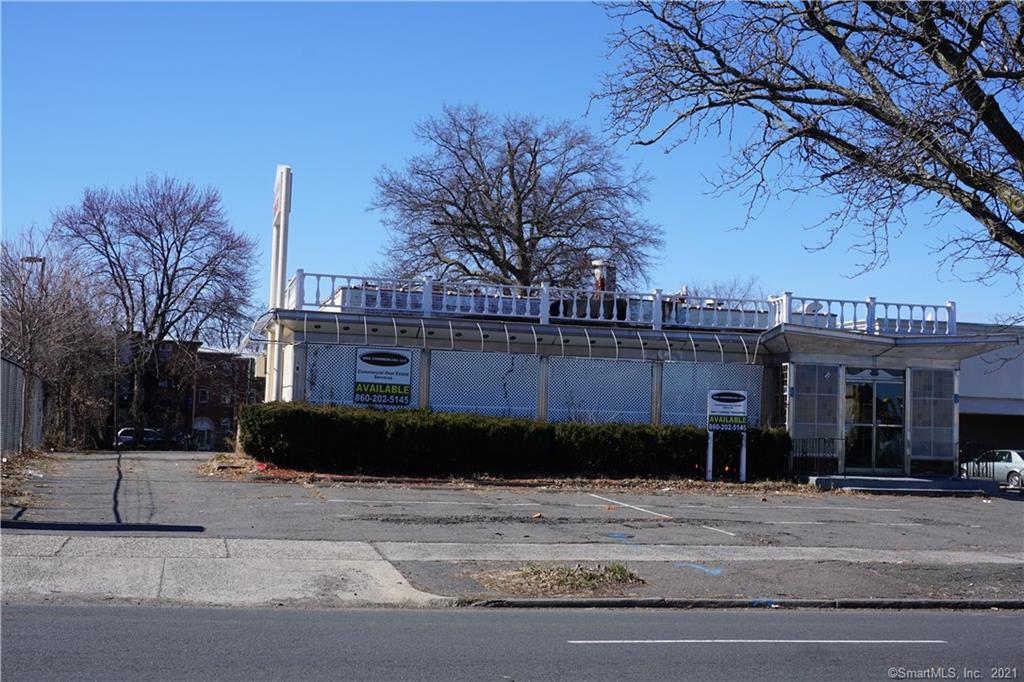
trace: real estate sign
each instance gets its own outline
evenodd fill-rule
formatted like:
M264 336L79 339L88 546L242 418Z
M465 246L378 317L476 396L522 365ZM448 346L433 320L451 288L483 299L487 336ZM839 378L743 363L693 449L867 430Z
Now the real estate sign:
M734 431L745 432L747 428L747 395L746 391L721 390L710 390L708 397L708 420L707 427L709 431Z
M408 406L411 400L411 390L412 350L358 348L357 353L353 401L358 404Z

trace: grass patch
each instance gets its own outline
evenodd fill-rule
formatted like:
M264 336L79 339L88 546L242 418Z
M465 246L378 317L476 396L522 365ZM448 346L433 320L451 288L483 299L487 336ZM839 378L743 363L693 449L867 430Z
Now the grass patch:
M202 475L212 476L216 475L232 479L243 479L248 472L255 470L256 462L251 458L245 455L234 453L217 453L205 462L199 465L197 471Z
M476 575L476 580L488 588L503 593L533 595L559 595L616 591L628 586L644 584L644 580L621 563L613 563L606 566L598 565L592 567L579 564L572 566L542 566L535 564L527 564L519 569L487 572Z

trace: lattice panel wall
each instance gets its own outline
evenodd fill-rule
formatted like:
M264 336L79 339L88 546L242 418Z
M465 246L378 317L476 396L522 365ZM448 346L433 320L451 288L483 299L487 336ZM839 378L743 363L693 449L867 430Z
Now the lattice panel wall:
M684 424L705 427L707 422L707 403L709 391L723 389L747 391L749 425L758 427L761 423L761 397L764 368L758 365L710 363L665 362L663 368L662 391L662 424Z
M551 357L549 361L548 414L549 421L614 422L646 423L650 421L650 406L652 386L651 363L639 361L622 361L565 357Z
M339 345L309 345L307 349L306 376L306 401L312 404L354 405L353 396L355 376L356 355L359 347ZM412 355L410 407L417 407L419 403L419 376L420 354L414 351ZM382 406L375 406L384 409L394 409L398 406ZM379 350L390 350L387 346Z
M483 352L441 351L433 350L431 354L429 403L431 408L437 411L456 412L470 412L488 415L533 418L537 417L539 356L531 355Z

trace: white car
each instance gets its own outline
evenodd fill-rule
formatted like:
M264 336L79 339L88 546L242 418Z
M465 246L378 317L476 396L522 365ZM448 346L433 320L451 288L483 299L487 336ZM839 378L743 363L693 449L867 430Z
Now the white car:
M1008 487L1020 488L1022 479L1024 475L1024 449L1000 449L987 451L967 462L962 463L960 469L962 478L979 478L992 479L1001 483L1005 482Z

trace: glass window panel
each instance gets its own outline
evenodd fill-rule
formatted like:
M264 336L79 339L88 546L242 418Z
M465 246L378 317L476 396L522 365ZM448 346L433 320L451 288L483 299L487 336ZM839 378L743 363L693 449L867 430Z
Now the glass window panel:
M953 423L954 409L952 400L935 400L933 403L933 424L937 427L952 427Z
M817 393L827 395L837 395L839 386L839 370L838 366L832 365L817 365Z
M912 373L911 385L912 396L916 398L930 398L932 394L933 374L930 370L921 370L915 369Z
M802 424L798 423L793 425L793 439L802 439L817 438L817 427L813 424Z
M946 399L952 400L953 396L954 376L953 372L949 371L934 371L934 381L933 394L935 398Z
M846 464L847 468L872 468L872 426L848 426L846 430L845 453Z
M819 395L816 400L816 422L820 424L833 424L837 421L836 417L837 407L837 400L835 396L823 396Z
M797 423L815 423L815 408L816 398L812 395L797 395L794 400L794 421Z
M818 423L816 431L817 437L820 438L834 439L838 437L838 424L834 422L830 424Z
M928 428L914 428L911 432L911 444L912 456L919 457L931 457L933 452L932 445L932 430Z
M872 405L873 393L871 384L848 383L846 387L845 414L847 424L871 424L873 420L872 415Z
M932 430L932 437L934 454L938 456L952 456L954 443L953 440L953 428L936 428Z
M913 412L913 426L929 427L933 425L933 401L926 399L914 399L912 404Z
M795 376L795 390L798 395L812 393L816 393L816 366L812 365L797 365Z
M902 468L904 456L903 435L903 428L879 427L876 431L877 447L875 462L875 467L885 469Z
M878 424L893 425L903 425L904 388L903 384L877 383L876 387L876 419Z

